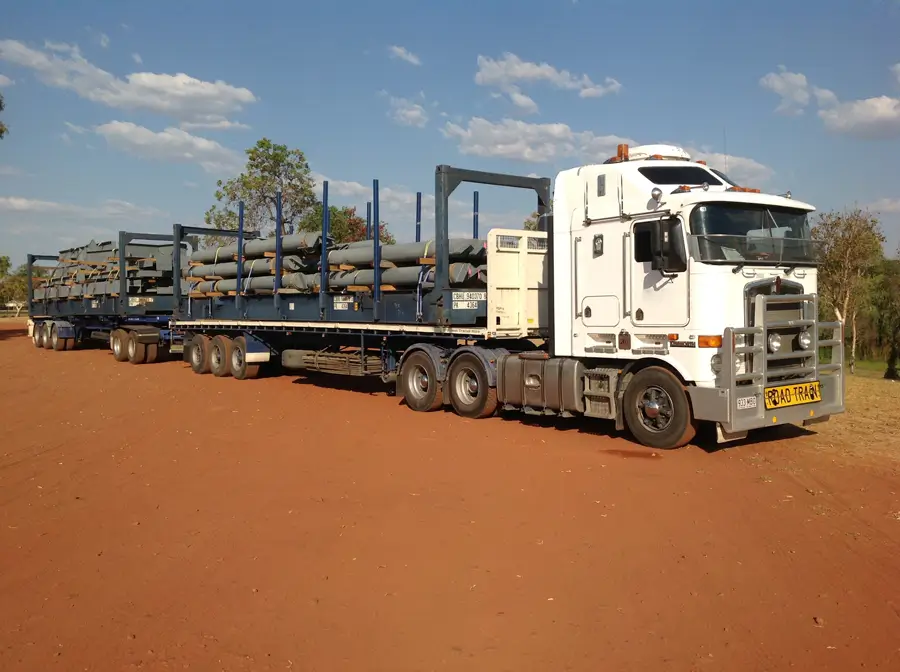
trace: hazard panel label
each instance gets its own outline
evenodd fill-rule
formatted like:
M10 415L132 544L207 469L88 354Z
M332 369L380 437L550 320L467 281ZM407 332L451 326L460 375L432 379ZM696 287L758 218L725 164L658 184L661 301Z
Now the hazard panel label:
M452 294L452 308L455 310L478 310L480 302L485 302L487 299L487 293L484 291L454 291Z

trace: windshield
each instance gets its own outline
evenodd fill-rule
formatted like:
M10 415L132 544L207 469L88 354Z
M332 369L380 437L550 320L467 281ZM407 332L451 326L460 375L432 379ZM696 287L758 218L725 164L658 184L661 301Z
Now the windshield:
M697 260L713 263L738 263L804 265L814 265L816 261L816 247L811 239L807 210L742 203L704 203L695 207L690 216L691 240L692 253Z

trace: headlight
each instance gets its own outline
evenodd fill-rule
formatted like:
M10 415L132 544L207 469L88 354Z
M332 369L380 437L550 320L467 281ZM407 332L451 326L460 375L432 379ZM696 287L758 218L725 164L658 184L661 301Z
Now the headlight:
M711 369L714 373L719 374L722 368L722 360L721 355L716 354L711 357L710 363Z
M775 333L769 333L767 341L769 350L773 353L777 353L781 348L782 343L780 334Z
M804 330L799 333L797 338L798 344L801 349L806 350L811 346L812 342L812 338L811 334L808 330Z

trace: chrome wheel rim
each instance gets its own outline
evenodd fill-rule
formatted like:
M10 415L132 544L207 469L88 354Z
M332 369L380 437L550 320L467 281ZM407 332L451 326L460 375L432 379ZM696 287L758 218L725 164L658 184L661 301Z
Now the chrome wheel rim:
M644 389L637 401L637 408L642 425L648 430L656 433L665 431L671 423L674 417L674 404L669 394L659 386L651 386Z

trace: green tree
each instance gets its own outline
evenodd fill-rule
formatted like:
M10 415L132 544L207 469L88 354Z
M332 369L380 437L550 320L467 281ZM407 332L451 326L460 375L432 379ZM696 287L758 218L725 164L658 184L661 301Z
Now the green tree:
M334 206L329 206L330 219L329 224L329 235L338 243L346 243L366 240L366 220L356 214L356 208L347 206L340 207ZM321 231L322 227L323 204L318 201L305 217L299 221L297 231ZM393 235L388 231L387 224L382 221L380 229L380 240L382 244L394 244L396 241Z
M16 311L15 315L17 318L27 303L27 275L14 274L3 277L0 281L0 304L5 308L8 304L12 304Z
M255 146L246 150L247 160L244 172L228 181L218 180L215 195L217 202L204 215L207 226L224 230L238 230L238 203L243 199L245 206L244 227L246 231L272 235L276 221L276 192L280 189L282 193L282 232L287 233L316 205L315 183L304 153L298 149L289 149L286 145L276 144L264 137L257 142Z
M11 265L10 257L5 255L0 257L0 278L6 276L9 272Z
M873 302L876 309L875 324L878 345L883 348L886 353L887 368L883 377L895 380L900 379L900 314L900 248L897 249L898 259L892 260L884 260L881 273L874 291Z
M538 231L539 215L537 209L527 217L523 224L523 229L531 231ZM548 214L552 214L553 208L553 198L550 198Z
M0 140L8 133L8 127L0 119ZM4 100L2 94L0 94L0 112L3 112L5 108Z
M849 320L851 327L851 343L850 372L854 373L857 344L857 317L871 301L872 291L872 277L883 257L883 244L885 240L878 219L864 210L857 208L851 210L821 213L811 235L820 244L820 263L818 277L818 290L825 303L833 310L836 318L844 326Z

